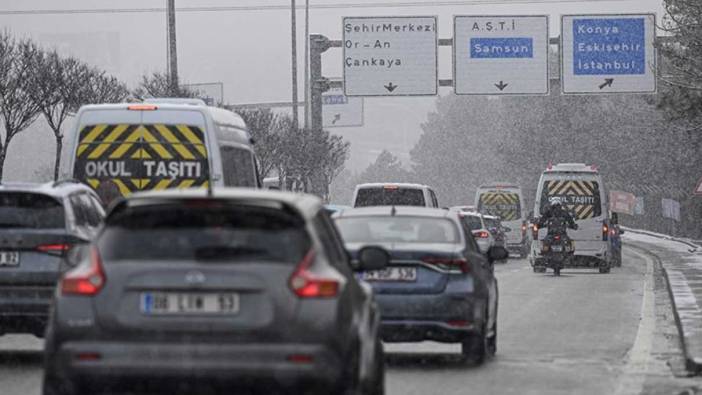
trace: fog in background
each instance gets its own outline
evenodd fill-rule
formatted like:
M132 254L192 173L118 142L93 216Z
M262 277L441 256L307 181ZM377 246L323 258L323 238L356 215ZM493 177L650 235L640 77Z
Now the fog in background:
M182 83L224 83L224 101L231 104L290 101L291 82L290 67L290 9L261 11L247 10L207 12L178 12L177 19L179 70ZM0 15L0 25L19 36L29 36L46 48L56 48L64 54L76 56L117 76L133 88L143 73L166 70L166 12L144 13L95 13L47 15ZM618 13L656 12L660 21L662 10L661 0L558 2L545 1L541 4L521 4L517 0L510 4L506 1L484 1L480 4L442 6L426 0L427 7L349 8L315 9L310 10L310 32L323 34L332 39L341 39L341 18L345 16L434 15L439 16L439 37L452 37L452 16L463 14L550 14L551 36L559 36L560 14L587 13ZM331 130L351 142L351 157L346 166L354 171L363 170L385 148L408 165L410 151L421 135L421 125L435 106L436 97L420 98L377 98L365 100L365 126L361 128L336 128ZM7 180L31 180L40 172L48 174L53 162L54 138L40 117L36 124L12 141L5 171ZM167 0L3 0L0 4L0 12L19 10L164 8ZM176 0L177 8L217 6L289 6L289 0ZM323 57L324 75L329 78L342 76L342 49L331 49ZM304 28L304 11L298 10L298 41L299 83L303 84ZM440 47L440 79L451 79L451 47ZM312 5L376 3L371 0L309 0ZM450 88L441 88L440 95L452 94ZM381 0L388 3L399 3L403 0ZM300 101L304 92L300 88ZM299 6L305 0L297 0Z

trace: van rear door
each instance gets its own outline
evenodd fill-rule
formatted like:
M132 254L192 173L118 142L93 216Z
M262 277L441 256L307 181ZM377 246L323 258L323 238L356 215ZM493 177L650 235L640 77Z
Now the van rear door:
M579 227L578 231L568 230L569 236L575 240L592 241L602 241L602 233L603 219L606 214L603 210L603 199L601 182L598 177L578 176L569 176L565 177L546 177L542 186L541 205L541 214L547 206L551 197L558 197L565 203L565 207L571 212Z
M508 244L512 244L521 243L524 236L522 231L523 217L522 211L521 192L518 188L503 189L503 188L488 188L479 190L476 206L478 211L484 214L496 216L500 217L504 226L510 229L506 234Z
M126 196L133 192L144 190L206 186L209 179L209 169L208 152L205 142L205 120L201 113L190 111L180 111L160 110L151 111L107 110L93 111L81 118L78 140L74 161L73 172L74 178L85 182L94 188L106 204L120 196Z

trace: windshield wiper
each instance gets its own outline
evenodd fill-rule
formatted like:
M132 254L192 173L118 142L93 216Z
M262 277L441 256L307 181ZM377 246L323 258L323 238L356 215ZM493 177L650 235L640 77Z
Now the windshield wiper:
M195 250L195 255L196 259L201 260L223 259L230 258L238 258L244 256L259 256L257 255L269 256L268 251L265 249L241 246L205 246L207 247L202 247Z

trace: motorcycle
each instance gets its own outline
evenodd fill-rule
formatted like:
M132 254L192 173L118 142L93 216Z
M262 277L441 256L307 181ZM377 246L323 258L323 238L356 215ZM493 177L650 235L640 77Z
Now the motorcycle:
M555 276L560 276L561 269L565 266L566 262L570 259L574 250L572 242L565 232L561 234L560 233L550 234L543 240L541 254L544 258L546 267L553 269Z
M565 223L561 220L555 218L550 220L546 227L548 228L548 233L542 242L540 255L543 266L537 269L535 266L535 271L544 272L548 268L553 269L555 276L560 276L561 269L571 260L575 250L574 243L568 236ZM538 226L534 227L535 234L538 234ZM577 223L572 229L578 229Z

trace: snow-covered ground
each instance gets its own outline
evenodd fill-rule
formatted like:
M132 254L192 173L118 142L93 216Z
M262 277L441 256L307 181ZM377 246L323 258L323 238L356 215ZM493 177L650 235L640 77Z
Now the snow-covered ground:
M645 249L659 258L667 275L673 297L673 301L680 327L688 363L693 368L697 370L702 366L702 246L697 242L691 240L674 238L666 235L643 231L627 229L622 241Z

